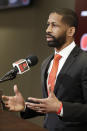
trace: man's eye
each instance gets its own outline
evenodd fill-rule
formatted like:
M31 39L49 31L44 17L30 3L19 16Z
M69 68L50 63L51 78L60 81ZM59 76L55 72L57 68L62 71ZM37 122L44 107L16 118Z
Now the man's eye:
M56 27L55 23L54 25L53 23L53 27Z
M48 27L50 24L47 24Z

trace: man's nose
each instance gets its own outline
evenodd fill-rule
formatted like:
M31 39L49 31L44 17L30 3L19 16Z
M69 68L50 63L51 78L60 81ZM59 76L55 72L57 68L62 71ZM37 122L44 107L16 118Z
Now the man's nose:
M52 33L52 27L53 26L49 25L46 30L46 33Z

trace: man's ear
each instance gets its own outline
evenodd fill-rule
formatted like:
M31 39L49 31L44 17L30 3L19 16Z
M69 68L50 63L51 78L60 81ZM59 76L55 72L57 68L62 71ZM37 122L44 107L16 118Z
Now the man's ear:
M67 36L71 37L74 36L75 32L75 27L69 27L67 31Z

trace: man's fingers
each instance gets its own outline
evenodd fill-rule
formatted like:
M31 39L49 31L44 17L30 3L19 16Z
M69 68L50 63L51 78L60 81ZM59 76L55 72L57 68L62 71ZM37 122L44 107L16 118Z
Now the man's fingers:
M36 112L41 113L44 114L42 113L46 114L47 113L46 110L42 109L44 110L37 110Z
M11 111L15 111L15 106L13 106L8 109Z
M9 108L11 107L7 104L7 105L4 106L8 108Z
M27 106L27 107L36 111L45 111L45 109L44 108L36 107L28 105Z
M8 103L8 101L4 101L4 104L7 105Z
M39 107L37 107L27 106L28 108L33 110L38 111Z
M21 94L18 89L17 85L14 85L14 91L15 95L17 95Z
M8 101L9 99L9 97L8 96L4 96L3 94L2 99L4 101Z
M38 111L42 111L40 112L45 111L46 111L46 105L44 104L36 104L27 102L25 103L27 107L33 110Z
M41 107L33 107L28 105L27 107L37 112L42 113L46 113L46 109Z
M40 99L29 97L28 100L33 102L30 103L36 102L39 103L45 103L45 99Z
M27 102L24 104L31 107L36 107L41 108L45 107L45 104L38 104Z

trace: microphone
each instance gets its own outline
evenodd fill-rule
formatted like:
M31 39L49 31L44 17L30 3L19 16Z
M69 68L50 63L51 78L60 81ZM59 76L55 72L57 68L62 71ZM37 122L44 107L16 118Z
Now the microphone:
M38 59L37 56L36 56L30 55L32 56L29 56L25 59L21 59L17 61L12 64L13 65L13 69L6 73L0 80L0 82L6 81L9 80L13 80L16 76L18 74L22 74L28 71L29 69L30 71L30 67L36 65L38 63Z
M25 59L21 59L18 61L13 63L13 65L14 69L13 67L14 72L16 72L18 74L22 74L31 69L30 68L30 67L36 65L38 63L38 59L37 56L31 56L33 55L30 56Z

